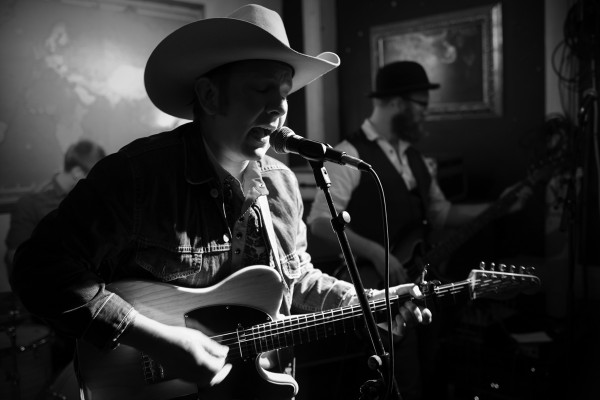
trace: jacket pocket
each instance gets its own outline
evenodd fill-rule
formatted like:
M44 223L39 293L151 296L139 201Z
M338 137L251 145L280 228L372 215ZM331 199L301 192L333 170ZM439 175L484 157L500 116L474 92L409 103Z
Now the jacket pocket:
M158 248L139 249L136 253L136 263L145 269L162 282L166 282L185 277L197 273L201 270L203 254L199 252L185 251L174 251Z
M302 269L300 265L300 260L298 254L295 252L287 255L281 262L281 267L285 276L290 279L294 279L299 277L301 275Z

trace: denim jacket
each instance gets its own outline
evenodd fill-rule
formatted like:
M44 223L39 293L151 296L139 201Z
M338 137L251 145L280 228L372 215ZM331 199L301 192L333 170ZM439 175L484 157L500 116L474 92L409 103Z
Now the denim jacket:
M105 287L106 283L124 279L147 279L197 287L211 286L232 272L220 267L231 257L231 233L225 219L222 190L213 166L208 160L201 134L193 122L173 130L137 140L99 162L85 180L80 181L59 207L39 224L30 240L20 246L15 257L15 271L12 277L13 288L29 311L47 320L59 330L90 342L100 348L110 348L131 321L136 312L131 305ZM306 227L302 220L303 206L295 174L283 164L266 156L259 164L275 235L272 239L280 257L277 269L283 280L282 314L314 312L346 305L354 291L352 285L335 279L314 268L306 251Z

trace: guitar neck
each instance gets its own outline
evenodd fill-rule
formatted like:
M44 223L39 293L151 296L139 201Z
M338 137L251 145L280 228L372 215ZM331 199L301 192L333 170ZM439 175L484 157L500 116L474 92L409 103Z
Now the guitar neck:
M435 265L445 260L457 249L465 243L488 224L506 213L510 207L515 201L519 192L527 183L523 182L494 203L468 224L462 227L454 234L440 243L423 256L421 261L423 265L431 264Z
M263 370L258 356L264 356L274 363L282 353L273 354L269 352L357 330L365 326L362 309L358 304L316 313L297 315L275 320L281 305L281 278L274 269L260 266L251 266L237 272L212 287L202 288L189 288L149 281L121 281L110 284L108 288L133 305L140 313L165 324L198 329L229 348L228 359L235 367L226 379L232 379L226 384L203 390L200 398L207 399L240 398L235 386L247 387L247 382L260 378L257 394L267 385L271 388L282 388L286 394L276 398L292 398L297 391L297 383L284 375ZM99 400L119 398L152 400L179 397L197 392L199 387L171 376L170 371L147 355L130 346L122 345L107 354L84 342L77 342L79 372L85 393L94 393L93 398ZM443 285L436 282L420 285L425 298L417 300L426 304L431 297L456 301L496 295L510 290L518 291L524 288L539 287L539 279L524 273L517 274L511 265L510 272L483 270L473 270L467 280ZM386 302L382 299L368 303L376 319L380 323L386 321ZM409 295L390 297L391 304L397 307L410 299Z
M238 347L239 352L232 352L236 357L251 358L261 353L321 340L336 335L352 332L365 327L364 316L359 304L311 314L296 315L284 319L257 325L250 328L218 336L212 338L224 344ZM429 297L443 298L447 297L455 301L471 298L469 288L472 283L468 281L462 281L433 288L424 298L425 303ZM386 306L385 299L369 302L371 310L379 322L384 321ZM411 299L410 295L390 297L391 306L398 306Z

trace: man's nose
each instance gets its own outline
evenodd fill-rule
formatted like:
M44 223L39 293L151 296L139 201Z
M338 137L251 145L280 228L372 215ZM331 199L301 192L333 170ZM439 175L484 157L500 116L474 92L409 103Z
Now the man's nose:
M286 114L288 109L287 99L281 93L274 91L272 95L271 95L269 99L269 103L267 107L267 110L270 115L278 117L282 116Z

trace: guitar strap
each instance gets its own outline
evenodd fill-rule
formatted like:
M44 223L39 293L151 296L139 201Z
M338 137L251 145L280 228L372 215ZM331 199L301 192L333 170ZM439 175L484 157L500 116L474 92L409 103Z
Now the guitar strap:
M265 225L269 242L273 255L274 263L278 271L283 272L280 260L278 248L275 233L272 222L271 215L266 195L262 195L258 197L257 201L261 211Z

